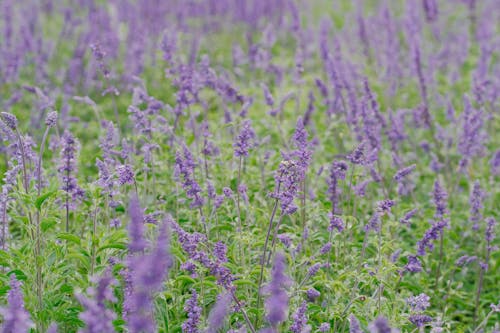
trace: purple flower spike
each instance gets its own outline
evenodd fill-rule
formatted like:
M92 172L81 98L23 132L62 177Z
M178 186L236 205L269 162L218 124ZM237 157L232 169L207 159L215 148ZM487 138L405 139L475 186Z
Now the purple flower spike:
M485 195L484 191L481 188L479 181L475 181L471 192L469 201L470 207L470 220L473 224L472 229L475 231L479 230L479 222L482 217L481 211L483 208L483 202Z
M130 184L134 184L135 180L135 178L133 170L131 166L127 164L123 165L120 165L116 167L116 171L118 176L118 181L120 185Z
M436 218L441 218L448 213L447 204L447 198L448 196L446 192L442 187L438 180L436 180L434 184L433 195L433 202L435 206L436 210L435 215Z
M284 255L278 252L275 257L271 275L271 280L269 284L262 289L264 293L268 294L268 297L265 302L266 314L266 318L273 328L275 328L281 323L285 321L287 317L289 297L286 290L290 285L291 281L288 276L285 275L286 264Z
M3 316L3 322L0 331L5 333L16 332L23 333L28 332L32 324L28 312L25 310L23 297L21 289L21 282L17 280L15 274L11 274L10 281L10 289L7 297L8 303L8 307L2 308L1 307L0 312Z
M130 217L130 222L128 226L128 230L130 239L129 245L129 249L130 253L143 252L147 244L143 234L144 232L144 220L143 211L138 200L137 196L133 195L130 200L128 212Z
M7 126L10 129L14 131L17 129L18 125L18 121L15 115L5 112L1 112L0 114L3 121Z
M414 164L407 167L401 169L397 171L393 178L397 181L399 182L404 179L404 178L410 174L416 169L416 165Z
M373 321L369 326L369 329L371 333L391 333L396 331L392 329L391 328L387 319L383 317L379 317Z
M198 327L201 315L202 309L198 304L198 296L195 290L193 288L191 298L188 299L185 304L184 309L188 316L188 318L182 325L182 329L183 333L199 333Z
M290 327L290 331L294 333L300 333L304 332L305 329L306 331L307 321L307 303L304 301L292 316L293 322L291 326Z
M114 332L113 320L115 320L116 316L115 312L106 308L105 303L106 301L113 302L117 301L113 294L112 286L116 284L116 280L111 275L110 271L106 271L104 275L99 279L96 288L89 288L88 291L89 295L94 297L87 297L78 293L77 298L85 309L79 316L82 321L86 324L85 328L78 332L82 333Z
M53 127L57 124L58 114L56 111L51 111L53 112L49 112L46 118L45 123L47 127Z
M236 139L236 142L232 145L235 149L233 154L237 157L241 157L248 156L249 150L253 145L251 141L255 138L255 133L251 125L251 121L247 119L243 122L241 130L239 134Z
M425 311L430 305L430 297L424 293L421 293L420 295L414 296L409 297L407 300L408 305L410 306L413 311Z
M72 197L72 202L80 201L84 197L85 193L83 189L77 184L77 180L75 176L78 172L76 161L79 149L79 143L67 129L62 136L62 140L60 158L60 164L58 170L61 183L61 189ZM74 204L69 206L74 206Z
M216 303L210 312L208 319L209 327L208 325L207 333L217 333L219 329L220 329L224 326L224 322L230 310L231 302L232 301L230 293L224 293L226 294L219 295Z
M422 327L433 320L430 316L422 314L414 314L409 317L410 322L412 322L415 326L420 327Z
M357 318L352 314L351 314L349 318L350 327L349 330L350 333L363 333L363 331L361 329L360 324Z

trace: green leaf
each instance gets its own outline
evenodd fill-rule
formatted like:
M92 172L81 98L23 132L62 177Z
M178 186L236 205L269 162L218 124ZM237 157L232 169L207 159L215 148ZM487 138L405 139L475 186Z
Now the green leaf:
M0 265L5 266L7 266L8 262L10 261L11 257L9 253L3 250L0 250Z
M109 249L117 249L124 250L127 248L126 244L122 243L114 243L112 244L108 244L101 247L97 250L98 253L102 251L102 250Z
M81 241L79 237L75 235L68 233L62 233L58 234L57 238L69 241L79 245L81 244Z
M23 281L27 280L27 277L23 271L16 269L17 270L13 270L7 273L8 276L12 275L10 274L15 274L17 279L21 281Z
M35 205L38 210L40 210L41 207L44 202L49 198L57 193L57 191L52 191L45 193L38 197L35 201Z
M43 220L41 223L41 229L44 233L45 232L50 229L57 224L57 221L54 219L46 219L48 220Z

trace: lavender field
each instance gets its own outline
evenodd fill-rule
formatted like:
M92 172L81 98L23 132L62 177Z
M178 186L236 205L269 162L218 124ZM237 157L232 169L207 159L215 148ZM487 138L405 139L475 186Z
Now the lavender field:
M111 333L115 332L250 333L365 332L500 333L500 84L500 0L0 0L0 333L51 332Z

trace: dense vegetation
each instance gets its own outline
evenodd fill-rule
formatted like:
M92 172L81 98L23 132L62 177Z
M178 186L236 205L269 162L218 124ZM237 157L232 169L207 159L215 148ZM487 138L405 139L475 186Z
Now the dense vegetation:
M500 214L500 8L498 0L314 1L278 0L128 1L4 0L0 1L0 170L2 174L0 202L0 272L1 332L188 332L500 332L500 258L497 233Z

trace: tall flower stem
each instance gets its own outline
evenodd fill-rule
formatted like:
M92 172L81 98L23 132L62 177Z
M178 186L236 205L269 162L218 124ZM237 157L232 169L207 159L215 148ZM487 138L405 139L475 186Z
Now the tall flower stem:
M254 326L252 325L250 320L246 312L243 308L241 303L237 297L236 296L233 290L230 290L231 297L232 297L237 306L239 311L242 313L246 323L249 329L252 333L256 333Z
M241 182L242 157L243 156L239 156L238 165L238 174L236 188L237 213L238 223L238 235L240 239L238 246L238 251L241 259L242 257L242 263L244 259L244 257L242 254L241 243L242 243L241 239L242 233L241 235L242 229L241 213L240 202L240 193L239 189Z
M437 291L440 276L441 272L441 267L443 259L444 251L444 240L443 231L441 231L440 234L440 249L438 263L437 272L436 270L435 287Z
M17 129L16 128L16 133L18 141L18 144L21 151L21 155L22 161L24 186L25 192L28 193L29 191L29 184L27 170L25 153L23 141L21 135Z
M302 182L302 189L301 206L301 219L302 225L301 223L302 229L302 234L304 234L306 226L306 203L307 197L306 199L307 191L307 185L306 181L307 179L305 175L304 178ZM301 236L301 244L303 244L304 240L303 236L302 238Z
M36 220L35 247L35 251L36 279L36 290L39 310L43 309L42 301L43 289L43 284L42 267L38 262L38 258L41 257L41 236L40 213L39 207L36 212ZM42 139L36 172L37 172L37 196L39 197L41 193L41 183L42 185L41 176L42 163L44 148L46 143L47 135L51 127L47 126Z
M280 216L277 223L276 222L276 226L274 230L273 237L270 250L266 261L266 265L269 265L270 263L271 258L272 254L275 250L276 244L277 235L283 219L283 215L280 215Z
M383 289L382 276L381 277L382 263L382 256L381 252L382 238L382 224L383 218L380 219L381 223L381 224L378 231L378 246L377 250L378 254L378 267L377 272L379 281L377 282L379 283L378 290L378 314L381 315L381 297Z
M237 196L237 205L238 225L238 233L241 233L242 229L241 215L240 202L240 196L239 189L241 182L241 178L242 160L242 156L239 156L238 171L236 194Z
M272 228L278 205L279 201L277 197L275 200L268 227L265 242L263 248L263 252L261 256L260 263L260 269L258 286L257 291L258 295L257 298L257 302L256 309L258 310L260 306L261 297L260 296L260 291L262 284L263 279L264 267L265 257L270 236ZM258 324L258 320L259 318L257 313L255 323L256 327ZM279 184L278 187L278 192L279 194L279 189L281 184Z
M91 276L95 275L94 274L96 258L96 246L95 242L97 230L97 200L95 200L94 203L94 208L93 227L92 231L91 248Z
M479 277L475 298L475 303L473 319L473 324L475 327L477 320L478 312L480 300L484 282L484 275L489 261L491 249L490 251L490 245L488 244L486 252L485 262L486 268L481 265L479 265L480 272L479 273Z

